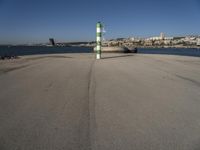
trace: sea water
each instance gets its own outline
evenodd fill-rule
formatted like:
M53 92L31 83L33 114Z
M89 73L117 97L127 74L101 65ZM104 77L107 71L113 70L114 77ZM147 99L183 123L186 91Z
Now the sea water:
M93 47L56 47L38 46L0 46L0 56L21 56L26 55L43 54L47 54L66 53L92 53L93 51ZM157 54L174 55L189 56L193 56L200 57L200 49L195 49L177 48L138 48L138 53L143 54Z

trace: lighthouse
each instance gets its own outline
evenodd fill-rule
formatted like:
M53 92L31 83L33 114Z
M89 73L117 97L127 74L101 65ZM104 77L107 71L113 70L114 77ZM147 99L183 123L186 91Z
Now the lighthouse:
M101 22L98 22L96 25L96 59L101 59L101 53L102 39L102 29L103 27Z

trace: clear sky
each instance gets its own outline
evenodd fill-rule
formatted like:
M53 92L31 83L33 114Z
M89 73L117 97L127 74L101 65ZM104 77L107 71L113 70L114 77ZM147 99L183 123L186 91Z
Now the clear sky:
M14 44L25 43L34 43L47 42L49 37L52 37L59 41L67 42L72 41L88 41L95 40L95 28L96 22L101 21L103 22L107 31L105 37L108 39L112 38L137 36L146 37L158 35L160 32L164 32L167 36L176 36L192 34L200 35L200 0L97 0L30 0L0 0L0 44L6 44L10 43Z

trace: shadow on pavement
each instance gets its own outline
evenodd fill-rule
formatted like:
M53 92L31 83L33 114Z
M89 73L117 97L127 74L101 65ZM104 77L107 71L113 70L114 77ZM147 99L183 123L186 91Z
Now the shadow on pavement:
M120 55L116 56L112 56L106 57L102 57L102 59L109 59L122 57L126 57L135 56L133 55Z

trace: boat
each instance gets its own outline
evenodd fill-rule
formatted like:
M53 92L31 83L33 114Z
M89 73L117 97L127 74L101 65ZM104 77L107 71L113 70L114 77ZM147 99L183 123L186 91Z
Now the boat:
M101 52L103 52L110 53L108 52L113 53L111 52L118 53L137 53L137 48L133 47L112 47L114 46L107 47L103 46L102 48L101 46ZM94 47L94 51L96 52L96 47Z

